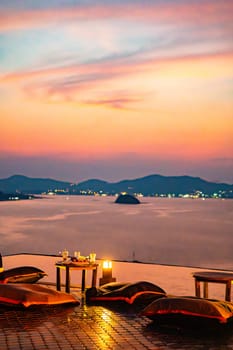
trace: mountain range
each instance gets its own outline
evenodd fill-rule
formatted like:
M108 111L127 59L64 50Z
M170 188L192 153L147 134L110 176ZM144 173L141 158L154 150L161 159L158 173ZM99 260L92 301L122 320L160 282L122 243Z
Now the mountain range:
M32 178L21 175L14 175L8 178L0 179L0 191L7 193L15 193L36 194L47 193L50 191L54 191L58 194L86 194L103 193L111 195L118 193L124 192L137 194L141 193L145 196L164 195L172 194L174 196L189 194L193 194L198 192L202 192L207 196L211 196L217 194L223 197L233 198L233 184L220 183L210 182L198 177L186 176L164 176L156 174L129 180L124 180L117 182L109 182L97 179L90 179L77 184L46 178Z

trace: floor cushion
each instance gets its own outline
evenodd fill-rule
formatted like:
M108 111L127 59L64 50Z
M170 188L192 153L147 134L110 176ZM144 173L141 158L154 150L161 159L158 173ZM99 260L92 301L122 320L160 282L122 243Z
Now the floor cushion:
M165 321L170 320L180 319L191 320L197 319L199 320L204 319L209 321L214 320L222 324L226 323L233 319L233 303L229 302L210 299L199 298L195 297L167 297L169 298L159 299L154 301L144 309L141 313L141 315L146 316L153 320Z
M13 268L5 270L4 271L0 273L0 283L34 283L41 279L42 278L47 275L44 271L35 267L31 266L21 266L19 267Z
M16 284L0 284L0 304L5 305L18 306L22 306L27 307L33 305L54 305L71 303L75 304L79 304L79 301L72 296L71 294L65 293L58 291L52 289L38 284L18 283Z
M165 297L167 293L163 289L156 285L149 282L143 281L132 283L119 283L117 282L109 284L104 285L99 288L91 288L86 291L86 298L87 302L114 302L121 301L131 305L137 301L144 302L147 300L151 301L158 298Z

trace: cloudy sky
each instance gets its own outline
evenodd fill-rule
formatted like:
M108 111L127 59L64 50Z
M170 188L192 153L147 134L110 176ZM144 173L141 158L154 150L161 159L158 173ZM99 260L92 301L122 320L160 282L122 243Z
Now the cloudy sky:
M0 0L0 179L17 173L34 177L52 177L58 179L78 182L90 178L99 178L109 181L140 177L151 174L199 176L208 180L233 183L233 0L104 0L100 1L86 0Z

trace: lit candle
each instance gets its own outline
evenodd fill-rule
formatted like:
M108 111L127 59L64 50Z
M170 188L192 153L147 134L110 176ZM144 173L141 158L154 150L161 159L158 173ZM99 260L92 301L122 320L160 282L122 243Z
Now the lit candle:
M108 283L117 281L116 280L116 278L113 278L112 275L112 261L108 260L106 260L103 262L102 269L102 278L100 278L99 284L102 285Z
M112 276L112 262L108 260L107 260L103 262L103 266L102 270L103 274L103 278L111 278Z

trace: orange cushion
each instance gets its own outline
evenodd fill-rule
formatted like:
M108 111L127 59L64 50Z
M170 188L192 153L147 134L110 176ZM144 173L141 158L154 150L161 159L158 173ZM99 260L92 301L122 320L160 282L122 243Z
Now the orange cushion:
M70 294L65 293L57 291L47 287L36 284L23 284L18 283L16 284L0 284L0 304L11 305L17 305L27 307L33 305L53 305L71 303L79 304L79 301Z

